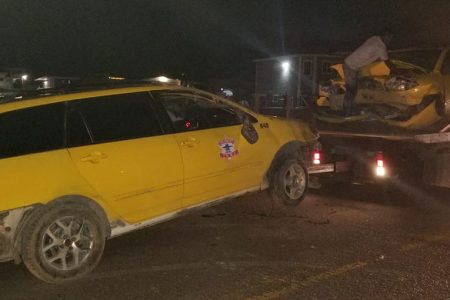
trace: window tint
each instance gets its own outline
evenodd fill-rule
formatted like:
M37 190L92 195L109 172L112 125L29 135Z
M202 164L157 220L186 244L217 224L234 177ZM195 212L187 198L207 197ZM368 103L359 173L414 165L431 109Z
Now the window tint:
M0 114L0 158L4 158L53 150L64 148L64 103L57 103L55 104L45 105L8 112Z
M86 145L93 144L94 142L89 129L88 130L87 125L80 111L78 110L71 110L68 115L68 146L71 147Z
M119 95L107 96L90 99L86 99L69 102L69 123L68 127L70 147L115 141L158 135L162 134L161 128L150 105L148 93L134 93Z
M207 117L212 127L220 127L231 126L241 124L241 121L233 109L229 107L223 106L219 106L213 108L208 111L207 112Z
M168 115L173 125L176 132L206 129L210 128L230 126L240 124L242 124L238 116L232 108L214 101L205 97L196 94L183 91L163 91L153 93L156 99L161 103Z

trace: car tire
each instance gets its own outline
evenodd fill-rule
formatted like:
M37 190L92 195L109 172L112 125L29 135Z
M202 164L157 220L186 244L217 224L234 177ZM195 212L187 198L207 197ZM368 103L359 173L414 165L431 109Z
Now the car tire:
M272 179L271 192L272 197L277 203L281 203L288 206L294 206L299 204L304 198L307 192L309 179L307 169L301 160L294 158L288 158L283 160L279 167L276 171Z
M105 242L105 233L101 226L101 222L97 214L89 208L82 204L61 202L54 205L51 204L37 209L29 219L22 232L21 254L25 265L32 274L45 282L57 284L77 279L92 271L99 262L103 253Z

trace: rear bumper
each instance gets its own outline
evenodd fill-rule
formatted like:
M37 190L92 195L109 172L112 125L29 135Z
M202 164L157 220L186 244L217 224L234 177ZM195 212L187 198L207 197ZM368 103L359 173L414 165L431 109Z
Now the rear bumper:
M333 163L329 163L329 164L311 165L307 168L309 174L328 173L336 172L335 171L335 164Z

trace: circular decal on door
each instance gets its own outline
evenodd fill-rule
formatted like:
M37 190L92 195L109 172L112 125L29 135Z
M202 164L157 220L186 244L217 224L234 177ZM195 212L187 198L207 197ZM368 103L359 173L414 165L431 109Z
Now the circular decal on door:
M221 158L230 159L233 157L238 155L239 154L239 150L235 148L235 142L233 139L225 137L223 140L219 141L218 146L219 144L220 150L220 156Z

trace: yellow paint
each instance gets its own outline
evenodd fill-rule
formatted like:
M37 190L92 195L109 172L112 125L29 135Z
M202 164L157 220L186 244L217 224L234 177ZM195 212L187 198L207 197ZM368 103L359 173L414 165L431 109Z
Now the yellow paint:
M405 252L407 252L415 250L436 242L447 241L450 239L450 232L442 232L444 233L439 233L421 237L422 241L413 242L405 245L401 247L400 251Z
M254 116L259 122L254 124L259 136L257 143L250 145L241 133L242 125L195 131L92 145L0 159L0 212L37 204L45 204L60 197L68 195L80 195L93 200L101 206L111 221L121 219L130 224L146 221L176 211L203 203L242 191L261 187L264 181L264 177L277 151L285 144L292 141L298 141L312 144L318 139L305 123L269 118L255 113L217 96L203 92L218 101L242 110ZM143 86L137 87L102 90L45 97L0 105L0 114L6 112L45 104L111 95L167 89L167 86ZM220 157L219 142L225 138L233 139L239 154L229 159ZM201 92L197 90L171 86L170 90L177 89Z
M264 293L262 295L248 298L245 300L266 300L275 299L295 293L297 293L305 288L321 282L326 281L334 277L336 277L354 270L362 268L368 264L365 262L358 262L342 266L336 269L327 271L314 276L309 277L303 280L291 282L289 286L277 290Z
M183 167L179 148L173 136L164 135L162 136L144 138L72 148L68 149L72 160L82 175L99 194L104 199L128 222L133 223L180 208L183 191ZM99 162L85 161L85 157L99 152L105 156Z
M441 118L437 113L435 107L435 103L433 102L424 109L418 113L414 115L409 119L405 121L401 121L387 120L381 119L379 120L389 125L396 126L411 129L421 129L430 126L440 120Z
M105 203L94 189L80 176L67 151L68 150L56 150L42 153L26 155L10 158L0 159L0 200L0 211L4 211L39 203L45 203L62 196L67 195L82 195L99 202L110 215L114 216L113 210Z
M370 264L378 262L384 259L384 255L380 258L379 256L365 261L360 261L341 266L337 268L329 270L319 274L308 277L302 280L295 281L297 280L288 281L285 287L263 293L259 295L245 298L247 300L263 300L278 299L281 297L289 297L289 296L299 292L308 287L319 284L352 271L363 268ZM396 251L405 252L412 251L429 245L437 242L448 241L450 232L446 231L441 233L434 234L427 236L422 236L420 241L410 243L403 246Z
M322 107L324 106L329 107L330 105L328 99L328 97L322 96L320 96L317 100L317 106Z
M387 76L390 74L390 70L387 66L383 61L377 61L367 66L362 68L359 72L359 76L361 77L370 76Z

